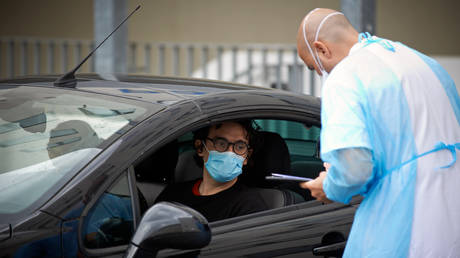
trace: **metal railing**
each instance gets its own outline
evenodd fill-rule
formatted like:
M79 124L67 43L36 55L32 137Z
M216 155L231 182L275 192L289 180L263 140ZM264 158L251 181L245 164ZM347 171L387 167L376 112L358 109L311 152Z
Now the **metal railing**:
M319 96L318 77L312 71L308 71L298 57L295 45L269 44L215 44L193 43L155 42L130 42L127 47L128 59L128 72L135 74L178 76L201 78L229 81L282 89ZM56 39L42 38L12 37L0 37L0 78L10 78L23 75L60 74L71 69L89 53L95 46L93 41L89 40ZM95 71L94 55L78 72L85 73Z

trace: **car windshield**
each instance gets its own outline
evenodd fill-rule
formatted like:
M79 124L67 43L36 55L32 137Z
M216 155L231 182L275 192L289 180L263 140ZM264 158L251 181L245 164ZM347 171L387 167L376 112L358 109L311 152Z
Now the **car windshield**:
M100 152L131 126L137 122L146 112L146 108L108 99L96 94L87 94L75 91L49 88L18 86L0 88L0 213L16 213L31 205L59 182L64 182L73 176Z

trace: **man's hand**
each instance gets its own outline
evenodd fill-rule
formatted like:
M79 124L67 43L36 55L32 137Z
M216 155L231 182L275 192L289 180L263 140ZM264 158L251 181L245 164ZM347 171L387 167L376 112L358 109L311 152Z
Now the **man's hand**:
M322 171L316 179L311 181L307 182L300 183L300 186L305 189L309 189L311 193L311 195L319 201L323 202L324 203L332 203L332 201L328 199L327 199L326 195L323 190L323 182L327 175L327 172L330 167L330 163L324 163L324 167L326 168L326 171Z

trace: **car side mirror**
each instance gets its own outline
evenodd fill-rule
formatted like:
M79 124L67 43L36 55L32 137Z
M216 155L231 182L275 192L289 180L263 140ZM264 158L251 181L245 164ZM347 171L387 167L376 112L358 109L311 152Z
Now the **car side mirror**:
M211 239L211 232L206 218L198 212L186 206L177 203L161 202L156 204L146 211L132 239L129 247L124 257L155 257L158 251L164 249L168 248L185 250L192 249L198 249L207 246Z

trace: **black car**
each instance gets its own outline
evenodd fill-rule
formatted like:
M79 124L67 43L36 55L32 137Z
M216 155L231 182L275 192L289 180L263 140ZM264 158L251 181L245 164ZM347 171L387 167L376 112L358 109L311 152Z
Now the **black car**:
M213 81L160 77L80 75L75 87L54 87L55 76L25 77L0 82L0 257L52 257L119 256L232 257L292 257L341 256L359 200L355 200L349 205L335 203L326 205L312 199L308 191L300 188L297 182L269 181L264 178L271 173L281 173L305 177L316 177L323 168L318 153L320 122L320 98L265 88ZM270 210L209 223L198 212L177 203L154 203L156 197L166 185L196 178L201 175L193 160L192 131L220 121L250 119L260 127L261 151L254 153L255 164L243 172L241 180L252 187L259 189Z

